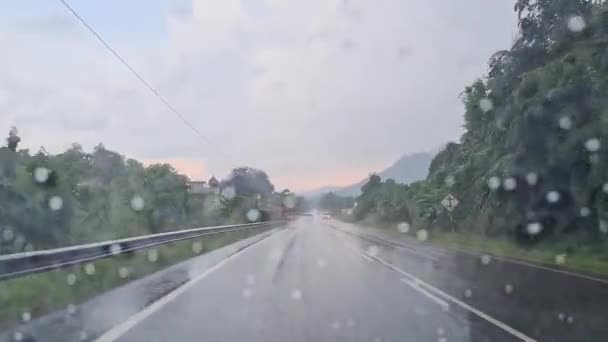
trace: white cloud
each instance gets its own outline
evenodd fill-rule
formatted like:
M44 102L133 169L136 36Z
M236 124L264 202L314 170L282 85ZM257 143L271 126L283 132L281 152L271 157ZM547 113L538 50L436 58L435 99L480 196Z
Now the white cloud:
M101 140L109 147L138 158L150 160L178 160L186 166L190 160L208 164L207 173L224 173L237 162L263 168L272 176L311 186L315 179L332 179L349 169L364 170L388 163L403 153L429 149L459 135L462 111L457 97L465 85L483 72L487 58L493 51L508 46L512 29L511 4L481 0L435 3L395 0L320 0L296 1L194 0L190 12L166 13L168 38L151 47L127 41L111 42L129 62L206 136L215 143L212 147L204 143L146 90L104 49L77 24L70 30L33 30L30 23L46 21L29 19L30 26L4 24L0 41L6 49L0 56L0 62L7 67L0 75L0 127L19 126L25 146L44 146L55 152L77 140L89 148ZM295 188L303 185L294 184L278 184Z

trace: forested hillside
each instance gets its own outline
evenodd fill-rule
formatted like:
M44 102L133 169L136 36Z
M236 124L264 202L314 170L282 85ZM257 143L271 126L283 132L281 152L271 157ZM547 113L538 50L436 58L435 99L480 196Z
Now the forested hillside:
M406 220L420 228L468 230L494 236L506 236L525 244L560 239L578 244L602 241L608 230L608 148L608 8L606 4L583 0L517 0L514 8L518 16L520 33L510 50L497 51L490 59L488 74L463 90L465 132L458 143L451 143L432 160L427 180L404 186L372 176L358 199L355 215L359 220L371 215L376 220L387 222ZM461 201L450 216L439 202L450 192Z
M176 172L172 166L167 164L144 165L137 160L129 159L100 145L96 146L91 153L84 152L80 145L74 144L65 152L54 155L48 154L44 150L32 155L28 150L18 149L20 139L16 129L12 129L7 139L8 147L0 147L0 254L154 233L190 227L263 220L271 218L262 211L247 214L265 202L277 202L281 205L281 197L286 193L275 193L273 185L263 171L245 167L235 169L216 191L205 194L190 193L187 177Z

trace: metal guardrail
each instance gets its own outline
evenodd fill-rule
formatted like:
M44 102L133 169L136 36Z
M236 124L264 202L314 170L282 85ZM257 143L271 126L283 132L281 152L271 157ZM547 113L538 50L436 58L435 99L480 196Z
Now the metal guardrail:
M45 272L116 255L131 252L164 244L208 235L255 228L272 228L285 223L281 221L273 221L258 223L196 228L121 239L54 249L27 252L4 255L0 255L0 281L21 277L31 274Z

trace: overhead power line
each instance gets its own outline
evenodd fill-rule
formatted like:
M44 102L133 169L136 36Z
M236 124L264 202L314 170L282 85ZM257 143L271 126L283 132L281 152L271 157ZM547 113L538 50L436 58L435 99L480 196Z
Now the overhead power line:
M64 0L59 0L69 12L77 18L99 42L105 46L118 60L123 65L151 92L164 103L169 110L174 113L177 117L203 140L210 145L214 145L210 139L206 137L195 127L176 109L143 78L130 64L100 36L86 21L83 17L82 17Z

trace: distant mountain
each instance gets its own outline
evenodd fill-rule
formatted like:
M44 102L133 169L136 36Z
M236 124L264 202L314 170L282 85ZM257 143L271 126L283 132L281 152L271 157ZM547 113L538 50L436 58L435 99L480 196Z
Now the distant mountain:
M391 178L397 182L406 184L425 179L431 162L437 151L432 152L428 152L416 153L402 156L401 158L385 169L376 173L383 179ZM358 196L361 192L361 188L368 179L364 179L359 182L346 186L327 186L304 193L304 195L311 198L315 198L330 191L342 196Z

